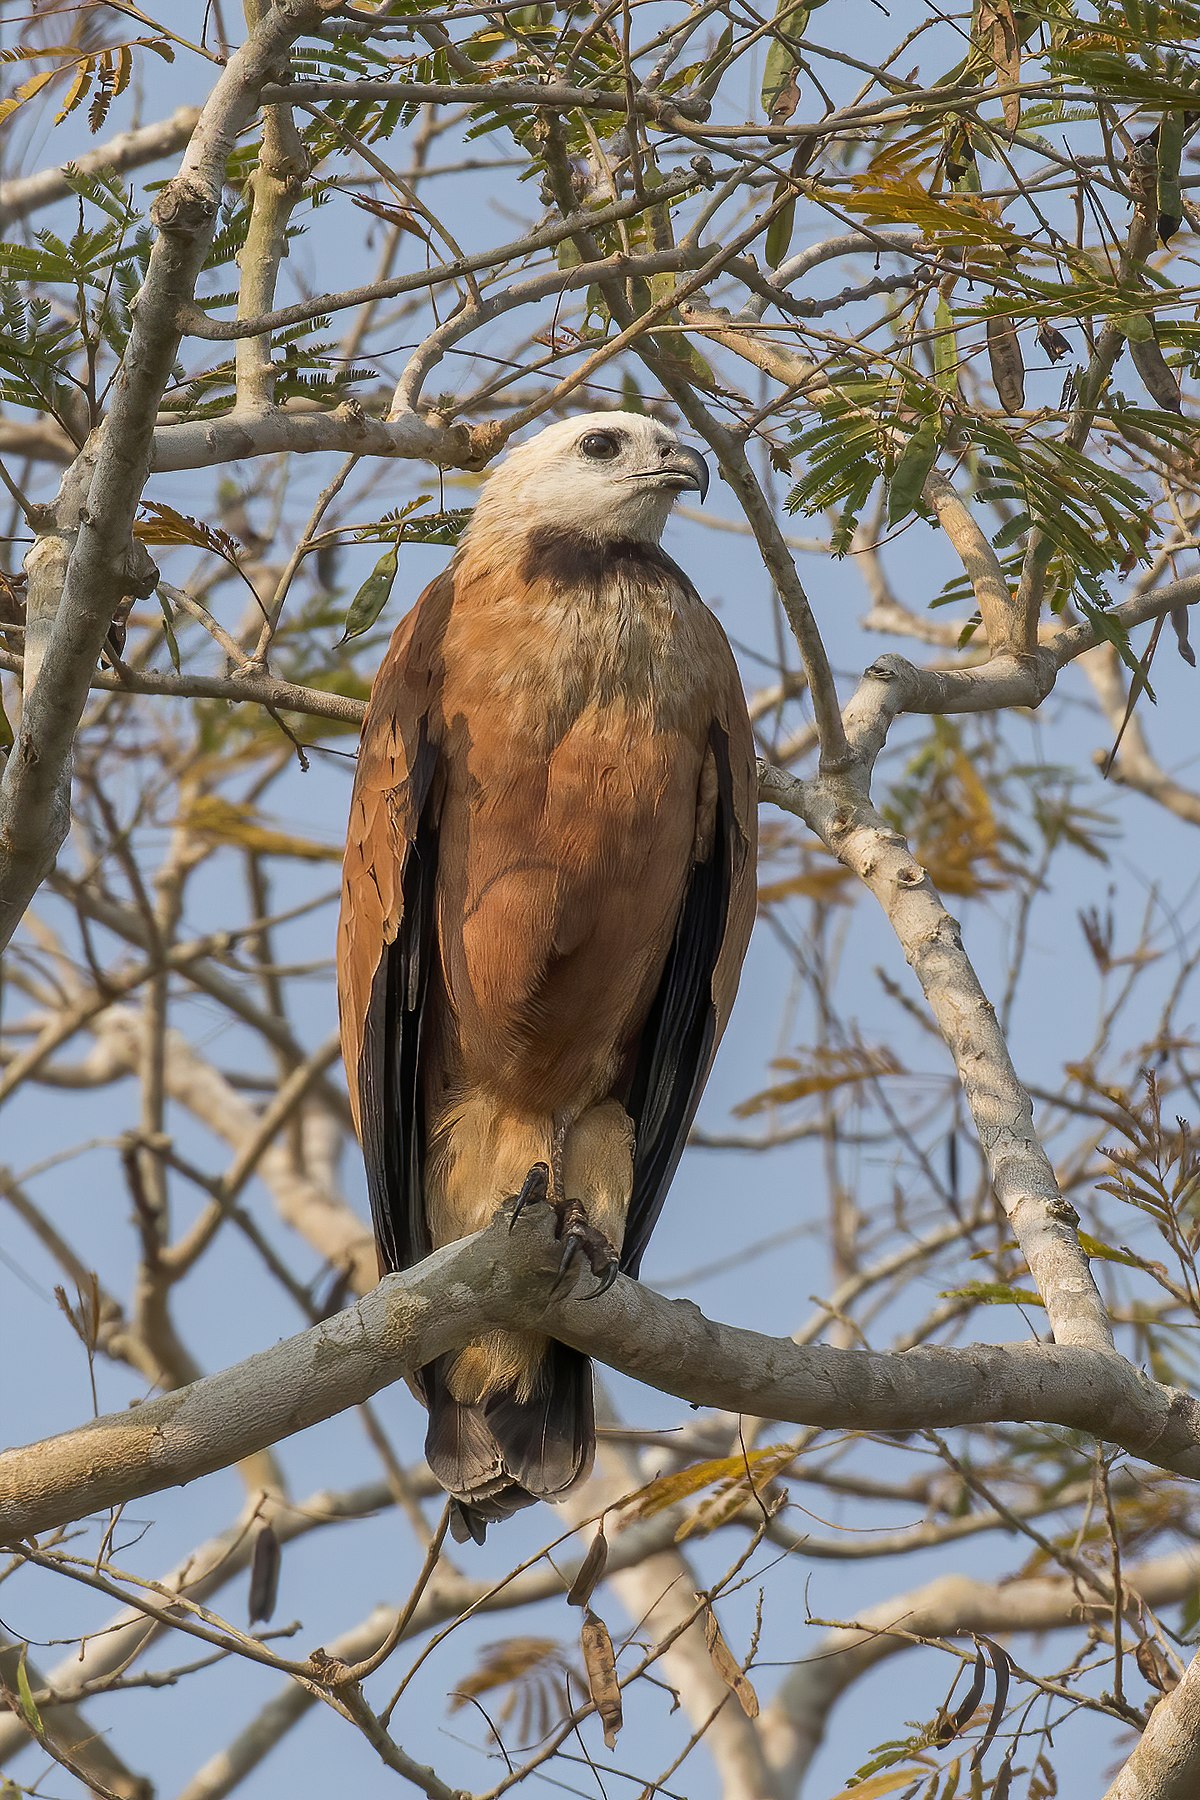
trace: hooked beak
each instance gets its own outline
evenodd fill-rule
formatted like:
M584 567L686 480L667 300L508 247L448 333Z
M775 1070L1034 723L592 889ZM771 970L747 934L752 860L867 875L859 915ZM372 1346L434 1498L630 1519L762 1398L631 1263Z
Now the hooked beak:
M709 484L709 470L704 458L699 452L685 445L677 445L664 464L664 472L671 477L673 485L677 483L681 491L688 489L696 491L703 503L707 493Z
M657 488L668 489L676 493L688 490L697 492L702 503L706 495L709 483L709 471L703 455L688 446L678 444L669 450L657 468L638 472L625 478L650 483Z

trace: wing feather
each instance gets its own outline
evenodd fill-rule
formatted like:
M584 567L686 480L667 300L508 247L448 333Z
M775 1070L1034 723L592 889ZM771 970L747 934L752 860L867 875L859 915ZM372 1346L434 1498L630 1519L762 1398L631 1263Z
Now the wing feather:
M427 1034L434 937L440 794L438 751L441 729L441 640L452 595L451 578L445 574L428 587L397 631L375 680L362 733L346 843L338 950L338 986L343 1051L352 1109L364 1152L373 1222L382 1269L406 1268L429 1252L423 1201L425 1142L420 1057Z
M752 733L738 674L730 651L714 620L727 669L724 701L709 726L708 745L716 770L716 794L711 832L705 832L704 854L693 864L663 975L639 1042L627 1107L635 1127L634 1184L621 1257L621 1269L635 1277L680 1157L733 1002L755 912L757 776Z

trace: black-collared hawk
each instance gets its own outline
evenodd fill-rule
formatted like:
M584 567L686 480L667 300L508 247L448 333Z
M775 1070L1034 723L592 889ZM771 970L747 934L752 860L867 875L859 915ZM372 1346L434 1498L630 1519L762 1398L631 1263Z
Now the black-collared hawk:
M375 680L362 734L347 837L337 960L343 1048L383 1271L400 1270L483 1226L512 1195L545 1192L558 1210L566 1266L579 1256L603 1279L637 1272L679 1158L735 994L755 909L756 775L751 729L737 668L721 626L659 542L676 496L708 486L704 459L653 418L614 411L558 422L509 453L489 479L457 553L399 626ZM430 1412L426 1449L431 1471L456 1502L454 1531L481 1539L487 1524L539 1499L557 1499L590 1470L594 1445L591 1372L585 1356L533 1332L496 1331L423 1369L417 1386Z

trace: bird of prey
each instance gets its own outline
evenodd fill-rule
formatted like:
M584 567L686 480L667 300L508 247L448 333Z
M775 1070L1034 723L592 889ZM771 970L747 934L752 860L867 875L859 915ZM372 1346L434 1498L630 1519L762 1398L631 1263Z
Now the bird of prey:
M557 422L509 454L489 479L455 556L398 627L373 685L358 757L345 855L337 963L343 1050L383 1272L402 1269L482 1227L512 1195L548 1199L557 1209L566 1267L586 1261L603 1280L638 1272L731 1008L755 910L756 778L751 729L737 668L721 627L659 542L676 496L708 487L705 460L653 418L614 411ZM430 1413L426 1450L431 1471L456 1502L451 1523L459 1540L539 1499L557 1499L589 1471L595 1446L590 1366L583 1355L531 1331L495 1331L422 1369L415 1384Z

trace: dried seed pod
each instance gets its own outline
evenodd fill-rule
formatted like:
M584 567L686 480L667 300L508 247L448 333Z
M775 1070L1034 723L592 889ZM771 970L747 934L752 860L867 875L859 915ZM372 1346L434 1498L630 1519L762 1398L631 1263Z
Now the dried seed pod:
M1196 656L1189 639L1189 608L1185 605L1172 609L1169 616L1171 625L1175 634L1179 656L1192 667L1196 667Z
M622 1698L616 1672L615 1655L610 1634L604 1622L590 1610L586 1613L581 1632L581 1645L592 1700L602 1724L605 1744L609 1750L615 1747L617 1736L623 1724Z
M1150 337L1139 340L1129 339L1130 355L1138 374L1151 397L1160 408L1178 414L1182 412L1180 388L1174 373L1167 364L1155 337L1151 333Z
M607 1561L608 1548L604 1530L601 1523L566 1595L567 1603L574 1606L587 1607L593 1593L603 1576Z
M745 1715L752 1719L758 1716L760 1708L755 1689L734 1657L724 1638L712 1606L705 1606L704 1627L707 1647L715 1671L737 1698Z
M964 1697L952 1715L942 1708L935 1723L933 1741L939 1747L949 1744L963 1731L973 1718L983 1698L987 1677L987 1663L982 1649L977 1647L973 1678Z
M1009 414L1021 411L1024 406L1024 362L1016 331L1011 321L1000 316L990 316L987 321L986 332L992 377L1002 409Z
M1063 333L1046 321L1042 321L1039 325L1037 333L1037 341L1053 363L1070 353L1070 343Z
M1135 1662L1147 1683L1163 1694L1171 1692L1178 1684L1178 1675L1156 1644L1147 1639L1140 1641L1135 1650Z
M251 1625L261 1621L269 1621L275 1610L281 1566L281 1551L278 1537L269 1523L264 1523L259 1528L254 1545L251 1568L248 1612Z
M1020 48L1021 38L1014 15L1012 0L980 0L979 23L984 43L988 46L995 67L998 86L1013 88L1019 84L1021 76ZM1020 124L1020 95L1016 92L1005 92L1002 103L1004 122L1007 130L1016 131Z

